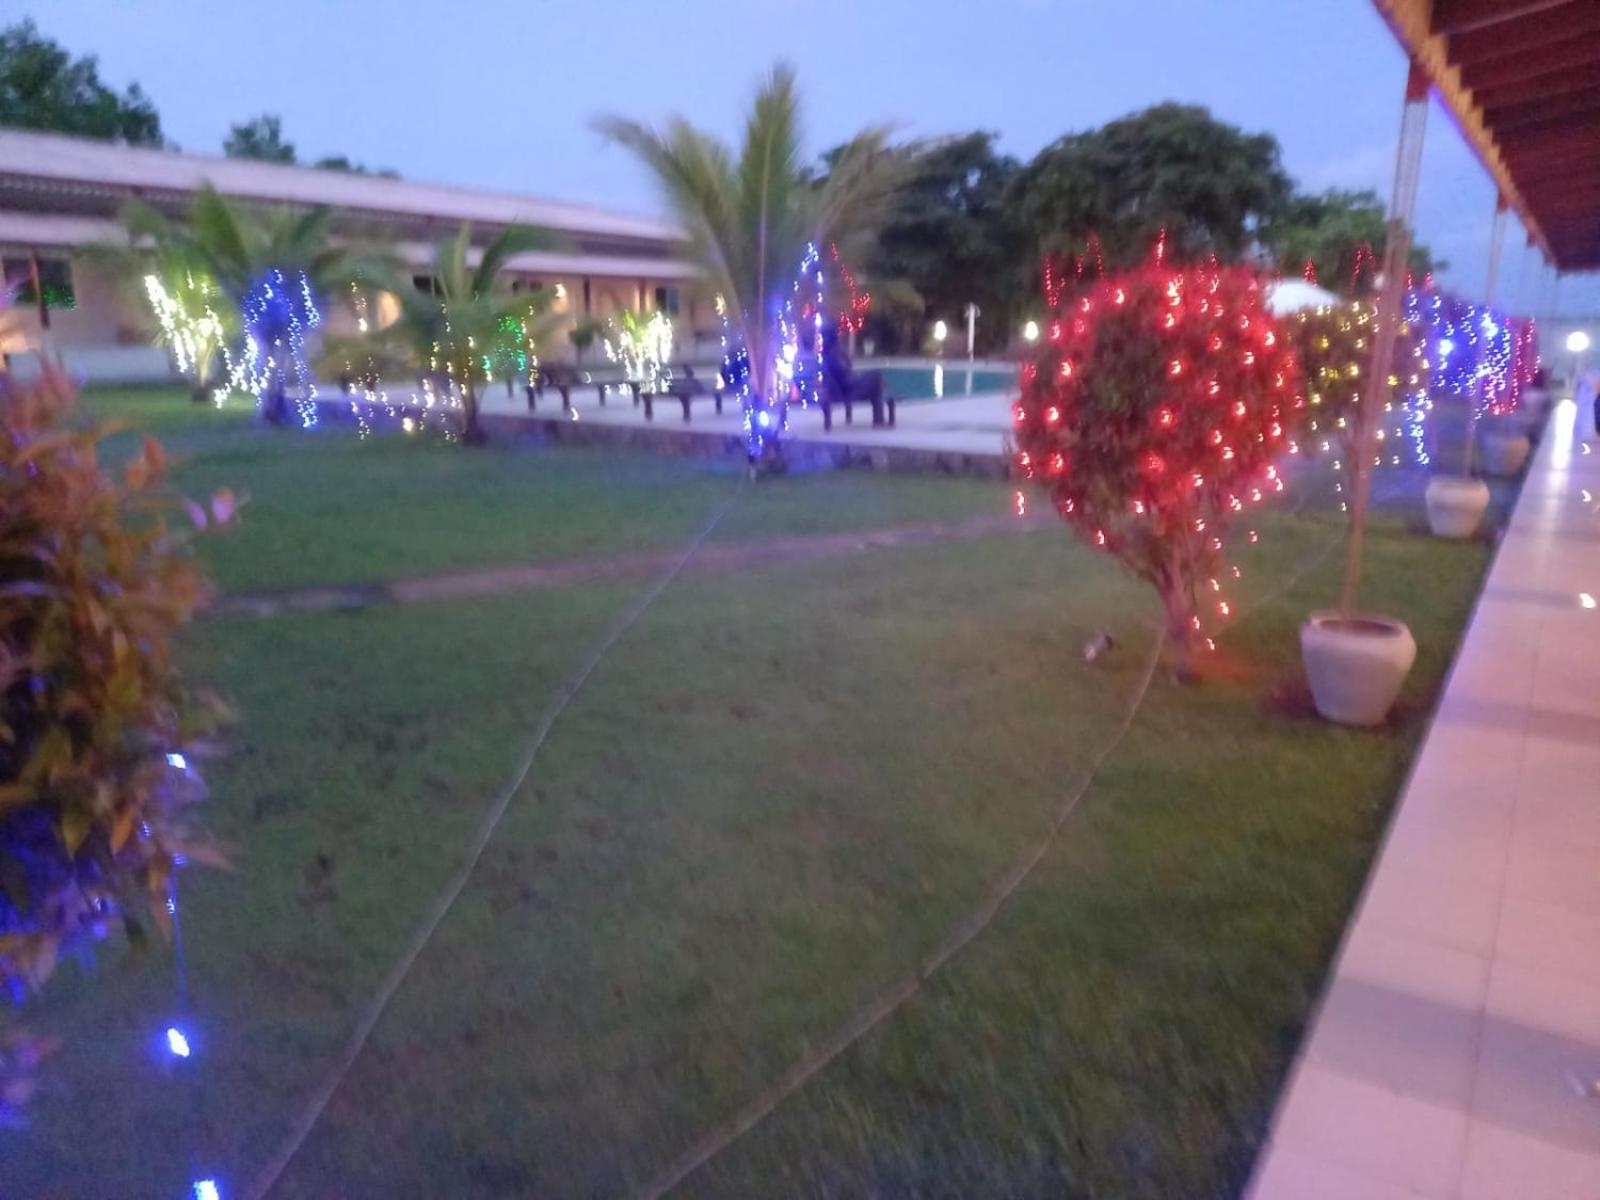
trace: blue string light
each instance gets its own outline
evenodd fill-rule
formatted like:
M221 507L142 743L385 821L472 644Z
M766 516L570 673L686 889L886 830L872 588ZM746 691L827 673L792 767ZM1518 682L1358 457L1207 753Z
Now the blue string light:
M753 383L753 368L746 345L733 332L725 304L721 306L722 328L722 383L740 403L743 414L742 428L750 460L760 459L768 446L777 444L789 431L789 409L796 405L803 408L820 401L823 385L823 340L826 282L820 250L814 242L807 243L789 292L774 307L770 318L777 328L773 361L766 367L773 384L773 395L757 396Z
M305 348L307 334L323 322L306 273L296 272L292 283L280 269L271 269L246 292L241 308L246 334L243 349L236 362L231 354L226 355L230 387L239 387L252 393L260 406L272 387L296 388L295 402L300 426L307 429L317 426L317 391Z

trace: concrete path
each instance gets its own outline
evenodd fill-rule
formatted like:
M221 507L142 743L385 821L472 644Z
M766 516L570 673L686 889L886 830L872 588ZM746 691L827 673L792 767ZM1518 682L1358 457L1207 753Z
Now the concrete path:
M408 604L631 579L655 575L676 561L683 552L681 546L662 550L543 564L502 566L401 579L281 591L232 593L218 598L203 614L210 619L259 618L393 604ZM1030 531L1057 525L1053 517L992 514L960 521L918 524L818 535L706 545L698 550L685 569L692 571L715 571L776 562L803 561L885 548Z
M832 432L824 434L821 410L795 410L791 415L791 438L802 441L844 441L867 448L876 446L999 456L1011 426L1010 402L1015 393L993 392L904 401L897 406L897 423L893 428L873 429L868 408L857 408L855 424L846 425L840 408ZM669 399L656 403L654 421L646 422L642 407L636 409L626 393L613 394L602 407L594 386L576 386L572 393L573 409L579 422L646 429L680 430L727 435L739 434L742 420L737 405L727 402L723 415L717 416L708 397L693 402L691 421L685 425L679 404ZM515 396L508 396L503 386L491 386L484 395L483 411L501 416L527 416L526 402L519 387ZM539 404L538 417L560 416L560 396L549 390Z
M1556 405L1446 687L1280 1104L1248 1194L1251 1200L1593 1200L1600 1195L1600 608L1600 450L1587 419L1570 401Z

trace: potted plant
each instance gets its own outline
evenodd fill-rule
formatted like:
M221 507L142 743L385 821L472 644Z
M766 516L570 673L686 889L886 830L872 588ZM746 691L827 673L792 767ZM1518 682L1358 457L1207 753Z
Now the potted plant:
M1371 402L1358 405L1352 457L1354 468L1345 569L1337 609L1312 612L1301 628L1302 660L1316 709L1325 719L1353 726L1376 726L1386 718L1415 660L1416 644L1406 624L1394 618L1358 610L1357 600L1378 419L1388 399L1391 375L1381 367L1391 362L1402 322L1400 288L1385 284L1379 294L1369 372L1373 380ZM1403 280L1410 238L1404 220L1390 220L1382 279L1389 281Z

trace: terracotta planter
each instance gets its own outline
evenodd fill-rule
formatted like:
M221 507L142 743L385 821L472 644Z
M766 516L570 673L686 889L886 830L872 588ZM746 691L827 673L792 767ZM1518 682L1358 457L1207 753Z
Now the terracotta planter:
M1416 658L1416 645L1407 627L1398 620L1364 613L1346 619L1334 611L1312 613L1301 629L1303 663L1317 711L1324 718L1337 723L1361 727L1377 725L1385 719Z
M1490 500L1490 490L1482 480L1457 476L1433 476L1426 487L1425 502L1431 531L1435 536L1456 539L1470 538L1477 530Z
M1525 434L1514 430L1490 426L1483 430L1480 441L1481 449L1481 459L1485 472L1493 476L1507 478L1516 476L1522 469L1530 455L1531 441Z

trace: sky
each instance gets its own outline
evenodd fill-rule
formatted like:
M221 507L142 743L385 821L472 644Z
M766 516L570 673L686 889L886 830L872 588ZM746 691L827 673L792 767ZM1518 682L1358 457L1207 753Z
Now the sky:
M27 16L73 52L98 55L103 80L119 88L136 79L155 102L167 136L188 151L217 153L231 124L263 112L277 113L303 161L334 153L414 179L513 191L643 213L661 211L650 181L624 152L603 142L589 124L601 112L653 122L677 114L729 140L736 139L751 95L771 62L787 58L800 73L808 148L820 152L868 124L892 121L909 137L992 129L1004 150L1026 159L1055 138L1168 99L1205 105L1222 120L1278 136L1287 170L1306 188L1369 187L1388 197L1405 71L1404 57L1369 0L657 0L277 0L270 5L194 0L0 0L0 21ZM1451 264L1443 282L1464 295L1483 298L1494 186L1438 103L1431 108L1417 218L1417 237ZM1513 219L1494 300L1519 312L1540 300L1533 254ZM1600 273L1562 281L1559 312L1600 314Z

